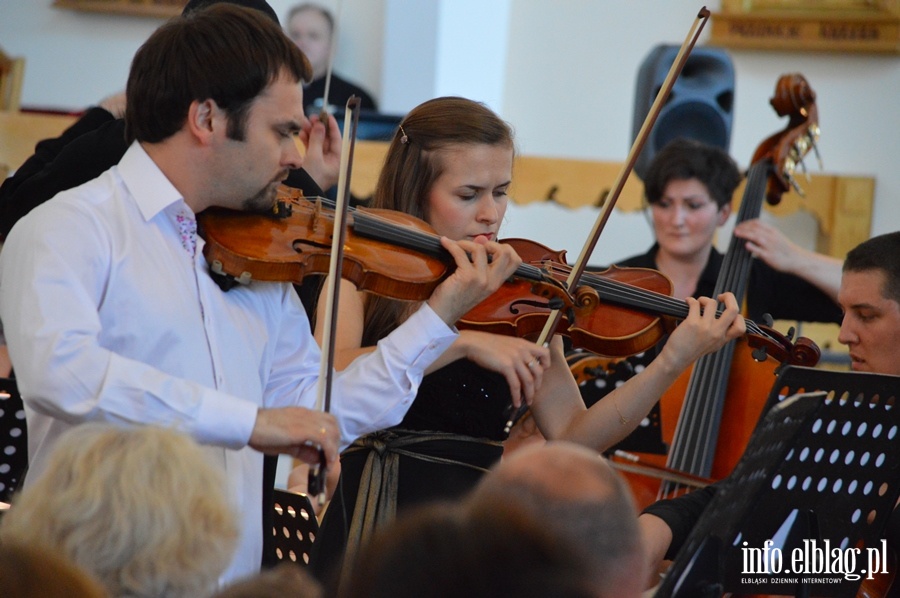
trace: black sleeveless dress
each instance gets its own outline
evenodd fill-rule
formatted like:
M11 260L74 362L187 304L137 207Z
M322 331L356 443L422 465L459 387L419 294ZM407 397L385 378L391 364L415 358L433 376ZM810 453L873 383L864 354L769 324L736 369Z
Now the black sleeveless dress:
M424 378L414 402L399 426L363 437L341 454L341 477L312 548L310 570L321 581L332 581L339 572L351 527L361 522L353 520L362 481L367 478L367 462L372 457L377 461L375 477L381 479L389 476L381 471L380 458L391 454L396 460L394 498L387 499L388 490L378 490L378 501L390 500L396 503L396 513L428 501L452 499L463 495L473 488L485 471L498 461L502 453L501 441L506 438L503 428L509 415L510 393L508 384L503 376L463 359L450 364Z

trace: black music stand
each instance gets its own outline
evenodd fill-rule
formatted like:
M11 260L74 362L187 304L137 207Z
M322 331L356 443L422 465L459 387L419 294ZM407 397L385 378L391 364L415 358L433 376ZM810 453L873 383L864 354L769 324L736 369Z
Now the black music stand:
M13 493L18 487L24 477L28 466L27 450L27 432L24 408L22 400L18 391L15 379L7 378L0 378L0 501L8 503Z
M824 371L800 367L785 367L770 393L769 404L773 406L759 423L742 458L730 477L719 484L716 494L688 538L656 594L656 598L717 596L724 592L803 596L854 597L862 580L847 579L843 573L827 573L823 563L812 561L810 547L825 549L832 566L835 555L841 558L841 569L850 569L849 553L859 547L852 573L867 577L868 557L884 559L882 537L900 490L900 377L874 374ZM792 571L794 550L801 550L798 564L807 566L807 572ZM783 557L780 566L769 557L777 547ZM775 541L768 553L761 552L765 540Z
M295 563L304 567L308 564L312 544L318 531L318 522L308 495L279 489L274 490L274 518L272 531L274 542L275 560Z

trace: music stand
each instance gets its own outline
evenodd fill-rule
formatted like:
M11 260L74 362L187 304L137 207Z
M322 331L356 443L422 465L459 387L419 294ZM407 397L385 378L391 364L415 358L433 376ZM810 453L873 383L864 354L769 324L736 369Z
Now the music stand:
M783 368L771 392L768 404L773 406L759 423L740 462L730 476L718 485L718 491L682 547L655 597L718 596L725 590L739 593L854 597L862 580L847 579L843 572L868 576L868 568L884 571L882 535L900 492L900 439L900 377L862 373L836 372L792 366ZM780 564L773 558L777 548L783 558ZM766 553L762 549L770 538L774 543ZM813 560L814 548L826 551ZM823 558L826 554L832 573L828 573ZM850 563L850 554L856 555L856 563Z
M27 452L27 432L24 407L14 379L0 378L0 501L8 503L13 493L17 488L25 474L28 465Z
M272 532L274 540L274 548L277 561L293 562L303 566L308 564L312 544L318 531L318 522L309 497L305 494L291 492L275 488L274 495L274 518Z

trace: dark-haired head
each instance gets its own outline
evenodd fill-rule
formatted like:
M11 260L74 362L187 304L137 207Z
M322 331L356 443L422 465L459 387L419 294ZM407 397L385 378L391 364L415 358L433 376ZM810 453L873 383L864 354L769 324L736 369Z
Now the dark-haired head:
M127 109L125 117L128 138L153 144L169 138L183 126L192 102L212 99L228 116L228 137L239 140L243 138L247 114L252 103L272 82L281 77L290 77L295 83L310 77L310 66L304 55L273 20L259 11L220 2L215 5L169 21L152 34L137 52L133 60L126 89Z
M213 5L223 3L233 4L253 9L258 10L269 16L274 22L280 24L276 13L272 7L264 0L189 0L182 12L183 17L197 10Z
M884 297L900 303L900 231L877 236L867 240L857 246L848 253L843 265L843 272L860 272L876 270L881 271L885 274L885 283L881 293Z
M671 142L656 154L648 168L644 179L645 195L648 202L652 204L660 201L669 182L676 180L685 180L696 179L703 184L720 209L731 202L734 192L742 179L737 165L725 151L692 139L680 138Z

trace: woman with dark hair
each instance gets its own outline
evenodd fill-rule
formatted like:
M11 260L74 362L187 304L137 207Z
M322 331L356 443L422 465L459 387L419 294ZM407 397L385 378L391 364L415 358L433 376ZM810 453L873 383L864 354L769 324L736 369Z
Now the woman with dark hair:
M399 426L362 437L341 455L342 476L313 547L312 566L320 578L338 564L347 543L349 556L379 526L391 520L398 510L425 501L458 497L470 489L502 453L503 430L510 401L529 403L539 430L549 439L567 439L602 451L629 433L673 380L699 356L742 334L745 328L732 295L722 297L728 307L718 321L711 309L701 316L701 305L713 305L713 299L689 300L691 314L675 331L658 363L615 393L615 400L586 409L564 357L561 339L555 338L548 349L522 339L467 330L428 369L416 398ZM406 116L393 138L373 198L373 207L401 211L424 219L438 234L454 240L495 241L506 209L514 154L513 133L508 125L483 104L462 98L446 97L423 102ZM407 318L418 305L369 295L342 281L335 339L336 366L339 370L359 356L373 351L377 343ZM324 326L320 320L315 333L320 340Z
M645 176L645 198L648 203L656 242L647 253L629 258L616 264L623 267L646 267L659 270L673 281L675 298L709 296L713 291L723 257L713 245L716 232L731 216L733 195L742 178L736 164L724 150L682 137L673 141L663 148L652 161ZM747 242L747 248L756 259L752 268L748 288L748 316L756 321L766 312L776 318L812 321L840 321L840 312L836 300L840 279L840 260L806 250L792 242L774 227L758 219L751 219L737 225L733 234Z

